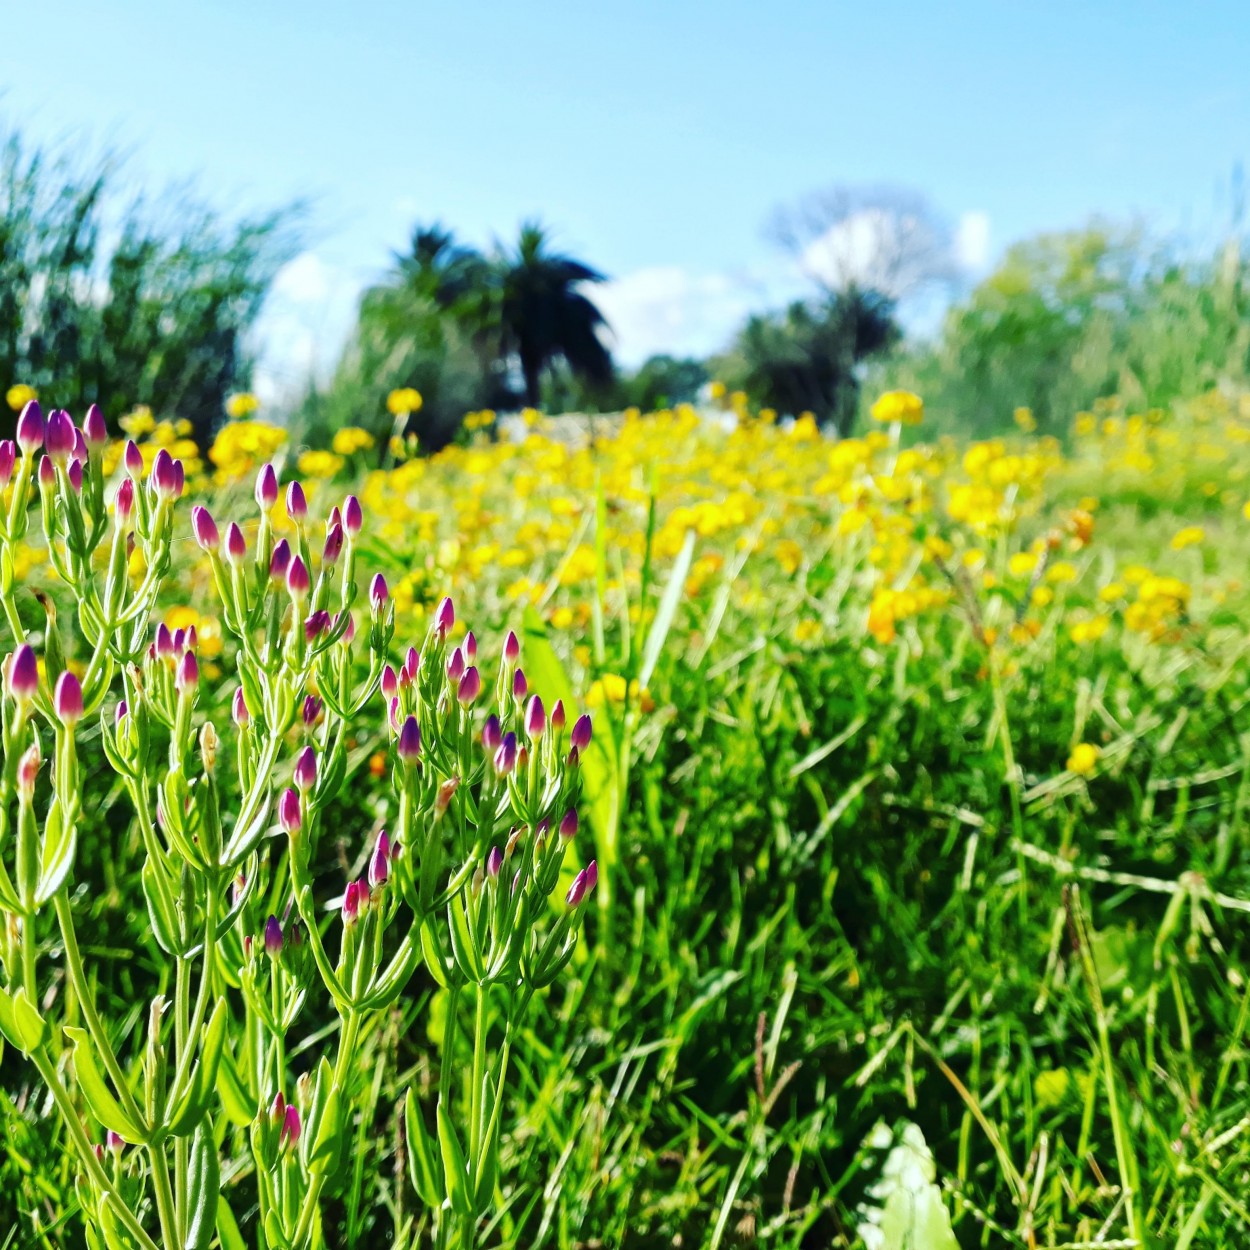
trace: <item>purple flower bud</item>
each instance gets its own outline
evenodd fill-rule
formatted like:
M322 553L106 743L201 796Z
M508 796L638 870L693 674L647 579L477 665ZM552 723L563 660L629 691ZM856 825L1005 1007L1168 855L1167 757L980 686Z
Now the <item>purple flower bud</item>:
M551 711L551 723L553 731L558 734L563 730L566 722L566 716L564 706L562 700L557 700Z
M281 539L276 545L272 553L270 564L270 577L274 582L279 582L285 579L291 560L291 549L286 539Z
M466 634L461 646L466 662L471 665L475 663L477 655L477 641L473 632L470 630Z
M307 503L305 493L299 481L292 481L288 486L286 494L286 508L289 518L301 523L307 516Z
M325 528L327 536L334 527L342 525L342 515L338 505L334 505L331 509L330 513L327 519Z
M302 719L304 724L310 727L315 724L321 712L322 706L322 700L317 696L310 694L304 700L302 712Z
M598 879L597 861L592 859L585 869L586 879L586 893L589 894L595 889Z
M587 875L587 869L582 869L575 877L566 895L566 904L573 908L579 907L588 892Z
M270 1107L269 1116L271 1123L275 1125L280 1125L284 1119L287 1104L283 1095L280 1090L275 1095Z
M29 800L33 795L38 773L41 763L41 758L37 744L32 744L19 759L17 771L17 783L20 794L24 799Z
M301 792L306 793L310 791L315 787L317 778L317 765L315 752L311 746L305 746L297 756L294 768L293 777L295 785Z
M341 524L336 524L329 531L323 549L323 563L330 567L336 564L341 555L344 543L344 534Z
M162 622L157 627L155 634L155 650L157 658L164 660L172 659L176 649L172 635L166 623Z
M389 595L387 582L381 573L375 575L371 582L369 595L371 606L374 612L379 612L387 602Z
M398 692L398 678L394 668L388 663L384 668L381 676L380 687L384 699L388 701L396 696Z
M62 410L53 409L48 418L44 434L44 444L47 455L58 465L65 465L74 447L74 427L68 413Z
M573 749L581 753L589 746L592 738L592 725L590 715L583 713L576 721L570 734L570 743Z
M179 492L179 482L174 460L166 448L161 448L157 453L150 476L151 489L162 499L171 499L176 497Z
M32 455L44 442L44 422L40 405L37 400L31 400L24 406L17 423L15 436L17 444L25 455Z
M350 494L346 499L343 506L343 526L349 536L353 538L359 534L363 525L363 515L361 505L356 496Z
M434 623L436 630L445 637L455 621L454 603L450 597L444 597L440 602L436 610Z
M220 540L218 528L211 514L205 506L195 505L192 509L191 515L193 532L197 543L205 552L215 550Z
M235 725L241 728L246 725L251 719L250 713L242 687L238 687L235 691L232 703L232 715Z
M278 803L278 819L283 830L289 834L299 829L302 822L300 808L299 794L293 788L287 788L281 793Z
M400 759L407 763L415 762L420 752L421 737L419 725L415 716L409 715L404 722L399 733L397 745L397 752Z
M347 886L343 897L342 912L343 921L345 925L350 925L356 922L367 902L367 887L363 881L352 881Z
M311 584L308 570L300 556L296 555L292 558L286 574L287 589L293 599L301 600L306 597L310 589Z
M319 609L308 616L304 623L304 629L306 640L311 643L317 639L328 628L330 619L328 611L324 609Z
M508 732L504 736L492 759L496 773L503 776L512 772L516 765L517 757L517 739L514 733Z
M460 648L456 647L452 652L447 662L446 668L449 679L454 682L458 681L465 669L465 663L463 654Z
M55 465L49 456L45 455L40 458L37 471L39 487L51 489L55 484Z
M391 729L398 734L400 726L400 703L398 697L391 697L388 707L388 718Z
M523 671L518 667L513 674L512 689L513 696L518 700L524 699L528 691L528 684Z
M342 637L347 643L351 643L355 639L356 630L355 619L349 612L346 616L346 622L343 629ZM333 627L337 630L342 614L340 613L334 616L333 621Z
M11 439L0 440L0 490L7 486L11 479L16 459L16 445Z
M278 499L278 485L277 476L272 464L268 463L259 470L254 489L254 497L259 508L266 512L272 508Z
M420 666L420 656L415 647L410 647L406 654L405 667L408 672L410 682L416 679Z
M123 459L125 470L132 480L137 480L142 477L144 470L144 463L142 454L135 442L131 439L127 441Z
M232 521L228 527L225 540L225 554L228 561L235 566L241 565L246 556L246 543L244 535L239 525Z
M106 1148L115 1155L120 1155L126 1144L123 1138L115 1130L109 1129L106 1133Z
M83 422L83 432L86 442L91 449L101 449L107 441L108 435L107 429L103 415L98 405L93 403L89 406Z
M173 491L173 498L176 499L182 496L185 483L185 473L183 461L179 459L173 461L173 476L174 480Z
M71 454L72 458L86 464L89 459L89 451L85 437L81 429L74 428L74 442Z
M83 462L79 460L71 460L67 471L67 475L70 487L76 493L81 493L84 479Z
M187 650L183 654L178 664L175 675L175 688L180 695L190 695L195 691L199 680L199 668L197 659L193 651Z
M54 709L59 719L67 725L72 725L82 718L84 712L83 693L78 678L67 670L61 674L56 683L54 694Z
M481 692L482 684L479 672L476 667L469 667L464 672L460 679L457 691L457 699L463 706L468 706L475 702Z
M116 706L115 713L115 725L119 728L128 714L128 703L124 700L120 700Z
M501 725L496 715L490 715L484 725L482 731L482 741L484 748L489 752L494 752L502 743Z
M541 738L546 728L546 713L540 697L535 694L531 699L526 709L525 718L525 732L533 742Z
M8 666L8 685L10 695L19 703L26 703L33 699L38 689L39 678L37 657L32 647L28 644L21 644L10 658Z
M371 857L368 870L368 880L370 888L376 889L385 884L389 875L389 841L384 833L380 837Z
M513 665L518 661L520 654L520 644L515 632L510 630L505 640L503 656L504 662L509 666Z
M558 828L559 835L563 840L568 841L575 837L579 824L578 812L574 809L568 809L560 821Z
M272 956L276 956L282 951L284 943L282 927L276 916L271 914L265 923L263 935L264 946L267 953Z
M130 478L126 478L120 485L117 491L115 502L116 515L123 522L128 520L133 510L134 500L134 481Z
M493 846L488 854L486 861L486 869L487 873L491 879L498 879L503 863L503 854L497 846Z
M301 1134L301 1123L300 1114L295 1104L288 1104L284 1113L282 1125L279 1136L279 1148L290 1150L294 1148L298 1142Z

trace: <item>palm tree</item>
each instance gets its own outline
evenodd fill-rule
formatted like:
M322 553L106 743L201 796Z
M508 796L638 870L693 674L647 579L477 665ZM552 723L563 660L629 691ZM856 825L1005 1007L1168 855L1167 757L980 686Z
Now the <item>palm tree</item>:
M562 357L573 373L593 383L607 383L613 372L611 356L598 335L608 324L594 302L580 290L582 284L603 282L604 275L572 257L550 251L547 231L535 221L523 226L514 253L500 253L497 262L501 343L504 353L517 355L524 381L524 400L531 408L539 404L542 371Z

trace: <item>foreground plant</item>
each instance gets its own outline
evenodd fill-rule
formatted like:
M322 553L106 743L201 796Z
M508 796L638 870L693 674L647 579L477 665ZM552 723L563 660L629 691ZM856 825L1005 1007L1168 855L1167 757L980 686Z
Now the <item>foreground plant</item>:
M196 633L150 623L169 574L183 466L162 451L148 474L132 444L119 485L106 499L103 420L93 407L78 430L63 411L43 417L35 402L22 412L15 443L0 444L0 473L9 501L0 525L0 600L15 646L4 662L3 771L0 777L0 1033L35 1066L63 1117L75 1154L79 1198L93 1246L205 1249L219 1230L254 1221L262 1247L320 1246L322 1200L341 1191L363 1093L359 1046L423 964L445 994L446 1020L433 1116L409 1090L404 1115L410 1171L437 1246L470 1246L497 1197L499 1149L512 1040L534 995L552 983L571 956L597 870L593 860L556 896L578 818L579 763L592 729L529 691L512 634L489 692L472 632L454 645L454 606L443 600L420 647L410 648L397 668L387 663L395 620L384 578L375 576L357 629L359 504L353 497L331 511L317 545L300 483L286 487L290 538L275 532L278 476L266 465L255 482L259 521L250 540L237 519L221 528L203 506L191 509L191 533L209 560L238 676L227 718L206 714ZM128 798L144 849L141 882L153 936L171 963L172 1002L159 995L146 1006L146 1032L126 1054L80 955L70 894L83 806L82 750L105 758ZM348 749L382 715L391 766L386 828L358 834L364 873L331 886L315 877L328 810L349 776ZM53 610L40 622L41 658L19 608L23 589L14 573L36 498L50 562L75 599L85 661L67 668ZM337 1017L337 1039L323 1055L315 1042L292 1061L289 1043L301 1018ZM223 1155L236 1183L251 1173L255 1199L237 1213L222 1188ZM72 996L55 991L57 954ZM64 1052L71 1053L74 1084L65 1083Z

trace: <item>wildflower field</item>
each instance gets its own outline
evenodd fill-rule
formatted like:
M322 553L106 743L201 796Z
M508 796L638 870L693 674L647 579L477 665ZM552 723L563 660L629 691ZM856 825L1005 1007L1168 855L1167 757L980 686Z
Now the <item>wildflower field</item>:
M1214 392L1166 411L1133 412L1108 399L1058 439L1039 437L1022 409L1010 436L969 444L927 436L916 396L883 396L873 429L836 441L738 402L579 422L470 414L468 441L429 457L349 428L308 449L240 402L208 448L142 409L113 431L28 404L0 460L6 491L0 545L5 671L0 827L0 1247L731 1247L1240 1247L1250 1239L1250 398Z

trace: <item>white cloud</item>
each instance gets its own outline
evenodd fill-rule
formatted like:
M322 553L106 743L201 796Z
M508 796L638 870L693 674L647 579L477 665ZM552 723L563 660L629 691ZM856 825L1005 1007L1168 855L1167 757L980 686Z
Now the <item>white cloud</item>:
M971 274L975 275L985 271L990 259L990 218L986 212L979 210L965 212L959 219L955 233L955 252L960 265Z

